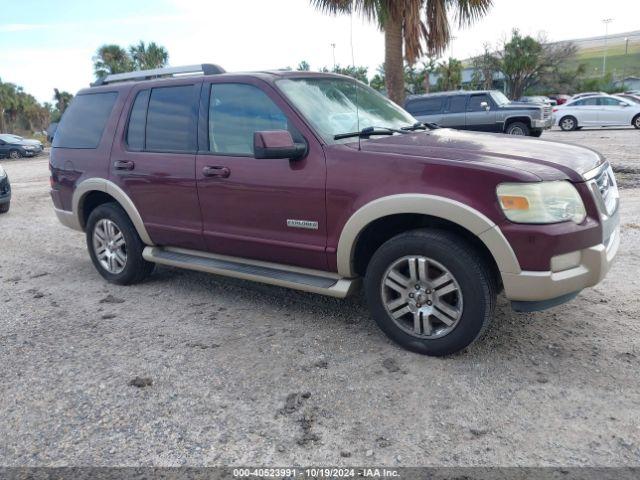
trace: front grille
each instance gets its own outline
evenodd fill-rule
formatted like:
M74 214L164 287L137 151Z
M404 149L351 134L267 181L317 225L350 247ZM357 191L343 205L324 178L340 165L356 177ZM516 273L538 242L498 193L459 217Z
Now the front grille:
M7 177L6 177L1 180L0 181L0 195L5 195L9 193L10 191L10 185Z
M543 118L545 119L547 118L551 115L552 111L552 107L550 106L546 106L546 104L543 108Z
M610 216L614 213L617 207L619 195L615 178L612 168L609 166L602 170L603 171L594 178L595 186L602 200L604 208L604 213Z

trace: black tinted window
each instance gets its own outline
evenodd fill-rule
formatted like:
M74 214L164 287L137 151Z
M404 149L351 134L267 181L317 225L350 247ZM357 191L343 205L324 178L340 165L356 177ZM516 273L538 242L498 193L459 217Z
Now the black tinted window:
M295 140L301 136L289 126L285 115L265 93L258 88L250 85L240 84L213 84L211 88L209 111L209 151L225 154L253 155L253 140L254 132L273 130L289 130Z
M437 97L435 98L424 98L412 100L407 106L407 111L414 115L426 115L440 113L442 108L443 101L443 97Z
M64 148L85 148L92 149L97 148L106 124L112 110L118 94L114 92L87 94L76 96L65 112L55 134L53 146Z
M186 152L196 150L195 140L196 116L196 109L193 85L156 88L151 91L147 116L146 135L146 150L153 151Z
M462 95L458 95L460 96L455 96L449 97L447 104L445 108L445 112L450 113L457 113L465 111L466 101L466 96Z
M486 102L489 105L491 105L488 95L484 94L480 95L472 95L469 100L468 106L467 107L467 111L484 111L484 109L481 105L482 102Z
M127 143L130 149L140 151L145 149L145 132L147 108L150 90L143 90L138 93L131 110L127 132Z

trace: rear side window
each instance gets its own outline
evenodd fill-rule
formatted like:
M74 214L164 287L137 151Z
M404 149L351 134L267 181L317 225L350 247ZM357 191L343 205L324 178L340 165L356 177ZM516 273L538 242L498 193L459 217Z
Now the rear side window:
M407 109L411 114L416 115L423 115L436 114L441 112L443 101L443 97L438 97L434 98L426 98L414 100L410 102Z
M294 140L300 141L301 136L294 127L289 125L288 119L276 104L261 90L255 86L244 84L213 84L211 88L209 108L209 150L214 153L237 155L253 155L253 140L254 132L273 130L289 130Z
M445 107L445 113L459 113L465 111L466 101L466 96L462 95L454 96L448 98L447 103Z
M135 100L132 108L127 131L127 144L131 150L142 151L145 147L145 134L147 107L148 106L150 91L148 90L143 90L138 93Z
M196 115L197 111L193 84L183 86L155 88L151 91L146 119L146 133L145 150L150 151L173 152L196 152L196 128L197 120Z
M101 93L85 94L76 96L65 112L56 132L53 142L53 147L84 149L95 149L99 144L105 127L118 95L117 91Z

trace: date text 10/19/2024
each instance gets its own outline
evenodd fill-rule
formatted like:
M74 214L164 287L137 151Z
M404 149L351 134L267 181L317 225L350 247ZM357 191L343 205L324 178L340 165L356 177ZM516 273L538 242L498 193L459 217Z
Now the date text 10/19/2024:
M390 478L399 477L399 470L384 468L238 468L233 470L233 476L239 478L323 478Z

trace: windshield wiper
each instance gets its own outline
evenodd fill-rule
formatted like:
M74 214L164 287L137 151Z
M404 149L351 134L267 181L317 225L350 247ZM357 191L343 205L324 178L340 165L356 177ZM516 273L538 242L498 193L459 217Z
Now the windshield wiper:
M338 134L334 135L334 140L349 138L353 137L368 138L375 135L392 135L395 133L405 134L409 132L404 130L400 130L392 128L384 127L367 127L357 132L350 132Z
M414 125L400 128L404 131L426 130L427 129L433 130L434 129L440 128L437 124L428 122L417 122L413 124Z

